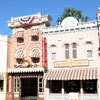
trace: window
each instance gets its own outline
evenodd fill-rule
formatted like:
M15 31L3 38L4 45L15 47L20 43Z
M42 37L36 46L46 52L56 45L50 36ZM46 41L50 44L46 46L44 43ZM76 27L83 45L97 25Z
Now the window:
M64 87L65 93L74 92L80 92L80 81L79 80L71 81L73 80L69 81L64 81Z
M97 93L97 80L84 80L83 83L83 87L84 93Z
M32 59L32 63L39 63L40 62L40 58L36 57L33 57Z
M68 59L69 57L69 44L65 44L65 59Z
M52 60L56 60L56 47L57 46L53 45L51 47L52 59Z
M19 92L19 80L20 79L16 78L14 80L14 92Z
M39 92L44 92L44 82L43 78L39 78Z
M17 59L17 64L22 64L23 60L24 59Z
M23 43L24 41L24 39L22 38L17 38L17 43Z
M37 36L32 36L32 41L36 42L39 41L39 37Z
M62 81L55 80L51 80L53 81L50 81L50 87L49 85L50 89L50 93L61 93L62 83Z
M87 48L87 57L90 58L92 57L92 43L91 42L87 42L86 44Z
M75 43L73 43L72 46L72 56L73 58L77 58L77 46L76 48L77 44Z
M3 86L4 80L0 80L0 92L4 91L3 90Z

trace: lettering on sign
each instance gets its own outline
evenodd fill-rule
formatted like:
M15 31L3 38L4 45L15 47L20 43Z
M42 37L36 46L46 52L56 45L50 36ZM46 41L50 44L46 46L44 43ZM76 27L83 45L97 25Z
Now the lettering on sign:
M54 67L74 67L85 66L89 66L89 61L87 60L71 60L69 61L58 61L54 62Z

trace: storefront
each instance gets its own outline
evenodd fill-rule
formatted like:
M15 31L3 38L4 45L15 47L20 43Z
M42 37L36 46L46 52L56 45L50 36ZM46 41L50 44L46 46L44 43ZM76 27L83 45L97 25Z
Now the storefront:
M44 79L46 80L47 84L48 84L46 88L48 88L49 93L48 94L48 100L74 100L72 99L77 100L99 100L98 91L99 90L98 83L99 85L98 80L98 68L71 68L67 69L57 69L49 70L47 74L45 75Z
M98 35L98 31L97 22L96 20L89 22L80 22L75 18L71 16L69 16L64 19L61 24L58 25L45 28L42 28L43 34L43 35L47 40L47 46L48 54L47 52L48 62L48 71L44 76L44 88L45 100L100 100L100 85L99 87L100 81L100 74L99 76L100 70L100 56L98 51L99 45L99 40L97 39L100 39Z
M20 69L10 69L8 70L9 76L12 76L12 84L11 82L12 86L13 94L12 93L14 100L18 99L19 100L41 100L43 99L44 93L43 95L44 91L44 87L43 89L44 85L43 87L44 84L43 79L43 75L44 69L42 68L27 68L23 69L24 68ZM42 95L42 99L41 98Z

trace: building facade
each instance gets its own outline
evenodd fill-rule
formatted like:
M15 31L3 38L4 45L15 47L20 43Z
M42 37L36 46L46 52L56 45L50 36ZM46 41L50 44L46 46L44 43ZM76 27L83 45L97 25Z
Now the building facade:
M12 41L11 39L12 44L10 48L10 55L8 68L8 72L9 82L8 81L9 89L9 93L7 97L7 100L43 100L44 98L44 83L43 79L44 71L44 67L46 67L46 48L45 50L46 43L46 39L42 37L41 31L40 28L44 26L49 26L50 24L51 19L49 15L43 15L40 13L38 13L38 14L13 18L12 17L10 21L8 21L8 28L9 26L12 30Z
M7 85L7 68L9 56L8 54L9 52L10 39L11 38L5 35L4 36L0 35L0 100L5 100L6 99Z
M100 100L100 44L100 9L97 13L97 20L89 22L85 22L77 21L77 19L73 17L68 17L63 20L61 24L54 26L50 26L51 17L48 15L44 15L40 13L34 15L22 16L23 17L10 18L12 19L6 23L8 23L8 27L12 29L12 37L4 36L0 36L0 64L0 100Z
M47 52L48 66L48 71L44 76L45 85L44 90L45 96L45 100L100 100L100 74L99 76L100 70L100 55L98 49L100 45L99 44L100 38L99 38L97 21L85 22L79 22L73 17L68 17L64 19L60 25L50 27L42 28L43 34L43 35L47 40L47 48L48 54Z

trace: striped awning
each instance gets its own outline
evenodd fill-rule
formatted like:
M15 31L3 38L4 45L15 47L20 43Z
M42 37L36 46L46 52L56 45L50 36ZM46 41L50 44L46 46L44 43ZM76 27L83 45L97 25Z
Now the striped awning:
M55 70L49 70L45 76L44 79L51 80L84 80L97 79L98 77L97 73L97 69L95 68L84 68L80 69L78 68L76 69L70 69L60 70L62 69L58 70L59 69Z
M25 56L25 51L23 50L18 50L16 54L16 58L23 59Z
M10 68L8 69L8 73L23 73L36 72L44 72L44 70L41 66L40 68Z
M16 38L23 38L24 34L24 31L18 31L16 34Z
M40 51L37 49L33 49L31 53L31 57L35 57L39 58L40 56Z
M37 29L33 29L32 32L31 36L38 36L39 34L39 30Z

